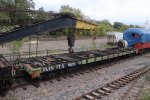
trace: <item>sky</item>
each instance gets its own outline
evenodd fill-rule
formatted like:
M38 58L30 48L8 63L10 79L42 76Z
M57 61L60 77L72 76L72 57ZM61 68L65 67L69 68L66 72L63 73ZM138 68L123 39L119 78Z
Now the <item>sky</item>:
M37 9L41 7L44 7L44 10L47 11L54 11L58 12L60 8L61 5L68 5L74 8L78 8L83 12L85 16L88 16L93 19L98 20L102 20L106 19L110 21L112 24L117 21L119 22L123 22L125 24L131 24L143 26L145 22L150 20L150 0L32 0L34 1L36 5L35 8Z

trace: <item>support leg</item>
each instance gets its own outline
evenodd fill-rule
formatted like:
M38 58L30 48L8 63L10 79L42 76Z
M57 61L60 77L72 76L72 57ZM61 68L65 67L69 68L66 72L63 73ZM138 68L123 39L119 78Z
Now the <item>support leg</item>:
M68 50L70 54L73 54L74 53L73 46L74 48L75 38L75 30L73 28L71 33L70 31L70 35L69 33L67 40L68 40L68 46L69 46Z

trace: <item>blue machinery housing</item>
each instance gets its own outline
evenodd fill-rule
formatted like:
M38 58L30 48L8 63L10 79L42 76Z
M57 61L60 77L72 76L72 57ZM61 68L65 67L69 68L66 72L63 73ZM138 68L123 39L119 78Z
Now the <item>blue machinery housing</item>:
M127 41L128 43L128 47L132 47L137 43L145 43L150 42L150 30L148 29L135 28L131 28L129 29L128 29L124 32L123 37L123 39Z

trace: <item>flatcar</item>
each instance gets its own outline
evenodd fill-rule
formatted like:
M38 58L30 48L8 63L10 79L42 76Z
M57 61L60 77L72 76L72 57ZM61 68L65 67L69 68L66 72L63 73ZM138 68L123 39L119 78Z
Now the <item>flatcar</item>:
M69 53L60 54L56 54L44 56L34 57L28 58L16 59L15 62L16 66L18 66L18 67L26 72L30 75L32 79L41 78L44 73L48 73L50 74L56 71L78 67L82 66L83 65L93 63L100 62L108 60L113 59L120 57L131 55L134 55L136 52L136 50L132 48L126 48L122 49L114 48L110 48L112 49L100 50L91 50L87 51L75 52L75 53L70 55Z
M12 72L13 68L12 70L12 66L1 54L0 56L0 95L3 96L5 95L6 91L10 88L12 84L12 80L13 76Z

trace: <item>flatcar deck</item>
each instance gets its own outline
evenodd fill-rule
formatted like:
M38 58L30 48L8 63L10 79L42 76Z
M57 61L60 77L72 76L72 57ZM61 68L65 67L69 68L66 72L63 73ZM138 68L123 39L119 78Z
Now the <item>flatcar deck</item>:
M113 49L101 50L92 50L86 51L76 52L73 54L63 53L65 54L57 54L45 56L36 57L26 58L18 59L15 61L17 65L18 66L24 70L34 78L39 77L41 73L50 72L58 70L72 67L76 67L78 66L87 64L95 62L103 61L105 60L114 58L122 56L129 55L136 53L136 50L134 49L129 48L127 49L123 49L111 48Z

